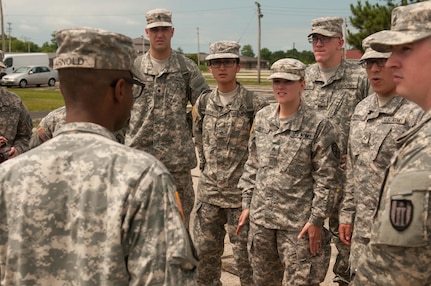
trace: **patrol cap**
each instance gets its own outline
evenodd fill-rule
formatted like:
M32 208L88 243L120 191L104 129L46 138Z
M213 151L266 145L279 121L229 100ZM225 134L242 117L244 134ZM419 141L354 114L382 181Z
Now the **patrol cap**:
M209 48L209 55L204 59L209 60L224 58L239 58L239 52L240 46L237 42L233 41L219 41L211 44Z
M377 52L370 47L370 41L373 37L372 35L367 37L362 41L362 46L365 51L359 62L361 63L366 60L368 59L389 58L389 57L391 54L390 52L388 53Z
M308 36L308 37L314 34L320 34L324 36L331 37L333 37L339 34L343 35L343 31L342 27L343 23L343 19L340 17L320 17L322 18L313 19L311 23L311 32Z
M146 20L147 22L146 29L149 29L155 27L172 27L172 14L169 10L162 8L158 8L148 11L146 14Z
M64 29L56 32L55 35L58 47L56 52L57 56L54 60L53 69L76 68L105 69L110 70L129 70L137 77L142 79L141 73L133 66L136 56L136 52L134 48L132 39L124 35L99 29L93 28L82 27L76 28Z
M391 30L386 30L378 32L372 35L373 37L370 44L373 49L382 52L389 52L392 50L392 46L412 43L431 36L431 1L425 1L419 3L396 7L392 12L391 23Z
M305 73L306 65L300 61L292 58L285 58L279 60L272 64L271 69L271 74L268 78L268 80L276 78L279 78L294 81L300 80L300 79L305 77Z

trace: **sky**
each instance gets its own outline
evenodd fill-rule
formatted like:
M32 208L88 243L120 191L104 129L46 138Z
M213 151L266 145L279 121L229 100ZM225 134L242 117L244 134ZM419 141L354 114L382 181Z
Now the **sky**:
M356 5L358 1L365 2L365 0L302 0L298 1L284 0L217 0L213 1L203 0L125 0L119 1L103 0L0 0L3 4L4 26L5 35L10 35L24 41L30 41L40 45L51 41L53 32L61 29L75 27L94 27L124 34L132 38L145 36L145 12L155 8L167 8L173 13L172 21L175 29L171 47L175 49L181 48L185 53L208 52L210 43L221 40L231 40L239 42L241 46L251 45L256 55L259 41L258 7L256 3L260 3L260 11L263 16L260 20L261 33L260 48L267 48L271 51L284 51L295 48L299 51L312 49L306 38L311 29L311 19L329 16L338 16L347 19L347 29L354 30L349 24L348 19L351 15L350 4ZM384 5L387 1L381 0L367 0L372 4L379 3Z

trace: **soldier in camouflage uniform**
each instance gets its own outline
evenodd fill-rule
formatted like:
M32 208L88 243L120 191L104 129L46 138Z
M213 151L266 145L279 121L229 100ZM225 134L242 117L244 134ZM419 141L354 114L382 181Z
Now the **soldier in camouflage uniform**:
M66 116L66 112L65 105L52 111L45 116L40 122L38 127L34 130L29 144L29 148L32 149L51 139L56 130L65 124Z
M174 194L175 188L168 170L152 156L147 153L119 144L112 132L120 129L127 123L134 98L132 85L143 86L137 79L139 72L132 67L136 55L131 38L122 35L97 29L75 28L58 31L55 35L58 47L54 68L59 70L61 89L66 105L66 124L57 130L53 139L0 166L0 254L1 285L194 285L194 269L197 262L192 255L191 243L177 207Z
M28 150L28 146L33 126L30 114L18 95L3 88L0 88L0 143L9 145L8 146L7 150L5 149L6 154L2 155L3 160L6 159L15 157L23 153ZM0 68L6 68L2 61L4 52L0 51Z
M370 241L359 261L352 285L391 285L396 286L407 285L411 286L424 285L431 285L431 123L431 83L429 77L431 73L431 0L395 8L392 12L392 19L391 30L382 31L370 36L370 44L372 48L380 52L393 52L387 61L386 66L392 69L397 94L418 104L426 113L417 125L401 136L397 142L400 147L391 160L390 166L386 174L372 228Z
M239 234L235 234L236 227L241 213L241 191L237 188L238 181L243 171L243 167L248 156L247 146L254 117L257 111L268 104L265 97L247 90L236 81L236 74L240 71L241 65L239 57L240 44L232 41L220 41L213 43L210 47L210 53L206 59L213 76L217 82L217 88L210 93L203 94L198 98L194 109L197 114L195 121L195 141L200 159L201 174L199 180L197 191L196 213L194 223L194 240L199 260L197 283L202 286L221 285L221 256L224 250L224 239L226 234L225 225L228 233L242 286L253 285L252 278L252 270L248 259L247 246L248 225L243 228Z
M342 59L342 49L344 44L342 27L343 19L338 17L324 17L312 20L311 32L309 35L309 40L312 44L313 52L317 63L308 67L306 71L306 86L303 95L303 99L310 105L316 108L327 115L338 129L340 139L339 143L343 160L340 167L344 167L344 159L347 153L347 145L350 123L350 119L358 102L365 98L368 94L369 88L369 84L366 73L356 64L350 63ZM334 211L329 220L330 230L334 236L335 244L338 250L337 258L333 270L335 274L334 282L344 285L348 283L350 274L349 267L349 247L345 245L339 240L338 233L338 209L342 196L342 186L333 186L334 195L337 199ZM344 180L345 174L340 171L340 180Z
M32 149L51 139L54 135L55 131L65 124L66 118L66 110L64 106L52 111L45 116L40 122L37 128L34 130L29 143L29 148ZM124 137L125 127L122 130L114 132L114 134L118 142L124 144Z
M185 224L188 229L190 214L194 204L194 194L191 171L197 164L197 160L191 131L186 119L186 109L189 101L193 106L200 93L210 89L204 77L194 62L171 49L171 42L174 32L172 25L172 13L165 9L153 9L146 14L147 25L145 30L150 42L150 50L144 55L137 58L134 65L143 73L146 86L143 96L137 99L134 105L128 131L126 135L126 145L148 152L164 163L173 176L182 204L185 216Z
M350 256L350 266L352 274L356 267L358 258L369 242L372 218L378 203L379 191L382 184L385 172L391 158L397 149L397 138L416 124L422 114L422 108L406 99L396 95L395 86L391 69L384 66L391 53L380 53L373 50L369 47L369 37L362 42L365 52L360 61L366 70L372 87L375 93L370 95L356 106L351 122L346 169L346 183L344 195L340 210L340 224L339 231L341 240L347 245L351 245Z
M332 207L330 189L337 184L336 175L340 157L334 125L323 115L317 112L300 98L305 85L304 78L305 65L296 59L281 59L271 66L274 96L278 102L265 107L256 114L253 133L249 143L249 156L238 186L243 190L242 199L243 210L238 226L239 230L250 217L249 246L249 254L253 270L254 284L267 286L284 285L319 285L325 278L330 259L330 233L322 226Z

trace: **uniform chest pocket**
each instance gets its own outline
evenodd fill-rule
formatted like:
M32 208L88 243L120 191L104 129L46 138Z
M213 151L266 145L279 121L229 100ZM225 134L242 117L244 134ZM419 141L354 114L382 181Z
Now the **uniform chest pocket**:
M310 162L311 144L312 135L308 133L304 132L290 132L289 136L287 136L282 144L280 144L281 148L280 153L280 162L282 162L281 171L284 172L290 171L288 172L293 174L299 170L307 170Z
M395 177L388 189L388 197L383 199L386 204L381 216L380 224L376 230L376 236L375 243L380 244L405 247L419 247L428 245L429 226L427 225L430 200L430 193L429 189L430 183L430 171L423 171L416 173L399 174Z
M390 131L391 133L391 126L389 125L381 125L378 130L373 130L369 132L373 132L370 136L369 148L370 152L370 158L373 162L374 161L376 160L380 150L382 150L383 142L384 144L385 139L394 141L396 139L394 138L387 138L391 136Z

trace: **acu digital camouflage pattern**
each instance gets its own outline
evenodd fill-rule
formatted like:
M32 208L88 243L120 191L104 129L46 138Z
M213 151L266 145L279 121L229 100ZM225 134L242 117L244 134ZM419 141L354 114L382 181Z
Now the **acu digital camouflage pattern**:
M133 107L128 131L126 135L126 144L137 149L144 150L151 154L164 163L170 172L188 171L196 167L197 163L192 135L186 120L186 115L188 99L186 95L186 84L183 77L178 57L182 57L173 50L166 67L160 74L156 74L153 69L149 53L145 54L143 58L138 58L134 65L145 74L144 82L146 86L142 96L137 98ZM187 68L190 73L191 101L192 106L202 91L208 91L209 87L200 71L194 62L188 58L184 58Z
M347 143L351 117L358 102L365 98L368 94L370 86L366 73L363 68L358 65L342 60L335 74L325 83L320 70L318 63L312 65L307 68L305 80L306 86L302 96L303 100L318 110L326 114L333 123L337 131L339 139L339 146L342 154L347 154ZM348 266L349 254L349 248L341 242L338 236L338 209L343 190L336 186L332 186L333 190L338 192L336 194L335 210L329 220L330 231L337 236L334 238L338 253L334 268L336 275L335 280L340 279L344 281L348 281L350 275L350 271ZM343 172L339 172L340 180L344 181L345 179Z
M239 58L240 53L239 48L240 50L240 46L237 42L233 41L217 41L219 42L212 43L209 48L209 54L206 58L206 60L209 60L223 58Z
M276 61L271 67L271 74L268 79L280 78L288 80L295 81L299 80L305 76L305 72L304 71L306 67L303 63L298 60L290 58L281 59Z
M364 50L364 53L360 59L360 63L361 63L368 59L374 59L383 58L387 59L392 54L390 53L386 53L378 52L374 50L370 47L370 42L372 38L372 36L367 36L362 42L362 46Z
M230 105L223 106L217 89L213 90L210 94L203 95L198 100L194 108L197 114L195 121L195 142L198 153L204 163L199 180L197 191L197 199L223 208L240 208L242 199L241 192L237 185L240 178L243 172L244 165L248 157L248 143L253 122L254 115L263 107L268 105L267 99L263 96L257 93L247 91L242 85L238 84L239 89L237 94ZM252 102L253 110L249 110L249 106L248 102ZM206 102L206 108L201 106Z
M248 258L247 243L249 226L247 224L242 227L240 232L237 236L235 233L242 210L241 208L222 208L218 206L203 202L197 201L195 210L196 214L193 227L194 237L194 244L196 248L199 263L198 265L197 284L201 286L223 286L220 280L221 276L222 257L224 250L226 231L228 234L238 275L240 280L241 286L253 286L253 272Z
M394 96L384 107L379 107L378 99L376 94L372 94L358 104L352 117L349 140L347 164L346 169L346 183L344 196L340 209L340 223L354 225L350 255L351 272L355 269L360 255L369 241L370 237L372 218L377 207L380 190L385 175L385 171L398 147L396 139L416 124L422 115L422 109L415 104L399 96Z
M391 24L391 30L386 30L375 33L370 36L371 40L370 44L373 49L382 52L389 52L392 50L392 46L411 43L427 37L431 36L431 1L421 1L423 2L397 7L392 11Z
M145 17L146 17L147 24L146 29L149 29L155 27L160 27L164 26L167 27L171 27L172 25L172 14L169 10L161 8L157 8L147 12Z
M137 78L142 78L138 69L135 68L133 64L137 54L134 48L132 39L124 35L99 29L89 28L74 28L57 31L55 35L58 47L56 52L57 56L54 60L54 69L71 68L82 68L124 70L130 70Z
M194 108L197 114L195 124L195 143L201 159L202 168L197 190L197 204L194 230L195 244L200 262L198 269L198 285L220 285L221 265L221 257L224 248L225 224L227 229L242 286L252 285L252 270L248 260L247 243L248 225L244 227L238 236L235 232L241 213L241 190L236 186L243 172L243 168L248 156L248 144L254 116L257 111L268 104L264 96L246 90L242 85L238 84L238 91L231 104L223 107L217 88L208 94L204 94L199 97ZM250 106L254 108L249 110Z
M0 166L0 245L1 285L194 285L194 269L197 262L193 256L190 242L179 213L174 196L175 188L171 177L164 166L148 154L117 143L111 132L101 126L90 123L71 123L63 126L56 133L53 139L32 150L5 163Z
M324 83L318 63L309 66L306 70L306 86L304 91L302 97L308 104L325 114L332 120L334 125L340 128L340 146L341 154L347 154L347 142L350 125L350 119L357 104L368 95L370 85L366 74L363 68L358 65L343 60L337 70L334 76L329 79L327 83Z
M339 35L343 35L343 29L342 27L343 23L343 19L339 17L320 17L322 18L313 19L311 23L311 33L307 36L310 36L314 34L318 34L326 36L331 37Z
M429 110L417 125L401 137L398 142L402 146L391 161L391 165L385 177L385 181L379 203L377 213L374 218L371 235L371 240L359 261L353 285L392 285L396 286L407 285L411 286L422 285L431 285L431 198L431 114Z
M331 252L330 239L330 234L328 230L324 228L322 230L322 247L319 252L319 255L311 256L309 245L309 240L307 236L300 240L296 239L298 234L289 230L269 229L251 222L250 225L250 245L251 263L253 267L253 276L257 286L264 286L268 285L275 286L279 285L292 286L318 286L325 278L330 261Z
M37 128L33 131L28 148L32 149L51 139L54 135L55 131L65 124L66 118L66 110L64 106L52 111L45 116L40 122ZM124 134L125 130L121 130L114 133L117 142L124 144Z
M29 149L28 145L32 132L33 124L29 112L22 102L19 96L0 87L0 136L2 136L8 140L8 144L16 148L20 155Z
M181 66L178 58L183 56L172 51L165 68L159 75L154 71L148 51L143 57L138 57L134 66L144 74L144 81L146 87L142 95L135 100L125 140L126 145L148 152L162 162L172 174L181 199L186 220L188 226L189 217L194 203L194 194L190 170L197 166L197 162L194 144L192 137L192 132L188 125L186 117L187 105L189 100L193 106L200 93L209 90L209 86L195 63L191 60L184 57L185 63L190 78L191 98L187 98L185 80L182 73Z
M307 221L320 227L331 211L332 204L331 189L338 184L336 175L339 162L337 147L335 130L332 123L305 103L301 102L299 109L292 119L286 122L280 122L278 115L279 104L271 104L258 112L255 119L254 130L249 145L250 153L238 186L243 190L242 209L250 209L250 222L269 230L281 230L289 232L296 238ZM324 280L328 264L320 262L313 270L322 274L318 276L320 281ZM268 251L273 240L266 238L261 243L265 243L260 249L267 247ZM266 261L253 262L254 258L252 254L250 258L255 267L263 267ZM251 247L256 247L254 239L255 233L251 230L249 235ZM288 242L290 249L294 250L299 241L295 240ZM297 263L313 263L305 258L297 261ZM309 275L310 268L303 270L309 272L298 274L304 277ZM323 259L329 263L330 255ZM284 260L286 269L289 262ZM319 254L325 255L326 250Z

